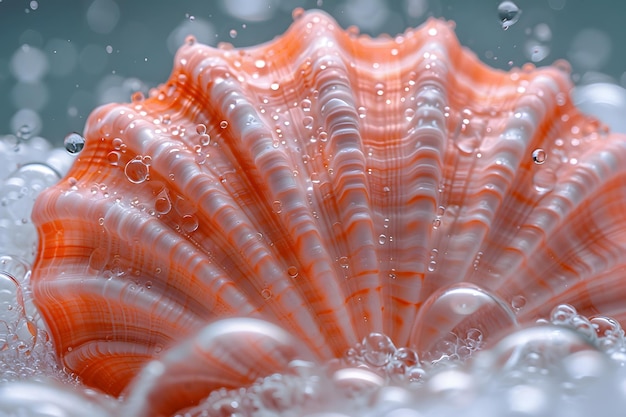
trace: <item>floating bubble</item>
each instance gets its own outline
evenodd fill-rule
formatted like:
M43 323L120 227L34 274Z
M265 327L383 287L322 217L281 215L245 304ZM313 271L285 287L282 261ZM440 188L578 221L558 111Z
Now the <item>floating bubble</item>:
M23 82L35 82L43 78L48 71L49 65L46 54L40 49L30 45L24 44L14 53L11 59L10 64L11 71L15 78Z
M75 154L80 152L83 148L85 143L85 138L78 133L74 132L68 134L64 139L64 146L67 152L71 154Z
M511 26L516 23L519 19L521 14L521 10L514 2L510 1L502 1L498 6L497 10L499 19L501 23L502 29L506 30Z
M108 34L116 27L120 17L120 12L119 7L115 1L111 0L94 0L88 8L86 14L86 19L89 26L94 32L101 34Z

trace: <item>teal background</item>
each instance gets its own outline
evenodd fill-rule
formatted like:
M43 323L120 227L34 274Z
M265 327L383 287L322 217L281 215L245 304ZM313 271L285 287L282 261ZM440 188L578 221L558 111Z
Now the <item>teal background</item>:
M16 133L9 122L19 108L15 95L30 94L28 90L16 90L17 80L10 68L11 57L24 43L45 50L49 39L57 38L69 42L80 55L86 46L92 45L91 52L100 62L93 68L77 64L69 73L61 75L47 74L41 79L47 98L37 111L41 119L39 134L58 144L71 131L82 131L85 119L94 107L103 103L98 88L104 78L113 74L120 79L131 79L125 87L129 91L124 100L129 100L131 90L148 88L166 80L171 69L173 56L167 46L168 35L179 25L193 17L210 23L214 30L211 43L229 42L237 46L251 45L266 41L283 32L292 21L291 12L294 7L321 8L332 14L343 27L357 23L346 10L356 5L354 1L324 0L319 7L316 0L290 1L271 0L274 10L271 19L257 22L238 19L227 13L223 1L192 0L172 1L116 1L120 18L111 33L98 33L89 26L86 15L92 0L38 0L33 11L31 1L13 0L0 0L0 135ZM418 25L431 16L455 20L459 39L486 62L493 66L507 69L512 65L520 66L529 60L523 51L525 43L532 37L532 30L538 23L545 23L551 29L551 38L547 44L551 52L536 65L547 65L558 59L567 58L572 49L572 41L582 29L599 29L610 37L609 45L598 45L598 49L610 47L610 56L604 63L590 66L603 77L617 84L625 83L626 53L622 45L626 38L626 1L545 0L515 1L522 10L519 21L507 31L502 30L497 14L498 1L440 0L420 0L427 6L425 14L411 17L407 15L408 0L386 1L383 23L373 29L361 31L374 35L385 33L397 34L409 27ZM573 64L573 78L580 81L586 68ZM101 53L108 46L112 47L112 53ZM234 39L230 34L232 28L238 32ZM72 106L76 111L68 111Z

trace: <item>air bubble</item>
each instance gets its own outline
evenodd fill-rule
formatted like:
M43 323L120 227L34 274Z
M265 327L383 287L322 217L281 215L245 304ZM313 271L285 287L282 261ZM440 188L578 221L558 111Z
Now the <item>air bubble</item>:
M371 333L363 339L362 343L364 350L363 356L366 362L374 366L378 366L379 367L387 364L392 357L396 350L394 345L390 338L380 333Z
M129 181L133 183L138 184L142 183L147 180L149 172L149 167L140 159L133 159L126 164L124 171L126 176Z
M499 4L497 11L503 30L507 30L511 26L516 23L519 19L521 14L521 10L516 4L511 1L504 1Z

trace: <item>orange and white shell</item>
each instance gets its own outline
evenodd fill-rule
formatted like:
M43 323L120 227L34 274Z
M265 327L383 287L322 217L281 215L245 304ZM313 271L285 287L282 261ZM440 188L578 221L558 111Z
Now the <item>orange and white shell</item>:
M530 66L505 72L489 69L458 43L451 24L435 20L397 36L372 39L342 31L334 20L319 11L298 16L286 34L262 46L240 49L214 49L189 40L177 53L171 78L145 97L135 96L130 104L109 104L92 112L85 130L86 144L66 178L40 196L32 216L40 234L39 251L33 273L34 294L65 366L91 385L117 396L147 361L204 325L224 317L260 318L276 323L301 340L317 358L337 357L373 330L389 335L398 346L416 344L415 319L430 295L461 282L478 285L512 307L519 322L530 321L564 301L587 315L599 312L626 320L626 219L626 138L612 134L576 109L569 98L570 82L565 64L536 69ZM225 373L238 364L223 362Z

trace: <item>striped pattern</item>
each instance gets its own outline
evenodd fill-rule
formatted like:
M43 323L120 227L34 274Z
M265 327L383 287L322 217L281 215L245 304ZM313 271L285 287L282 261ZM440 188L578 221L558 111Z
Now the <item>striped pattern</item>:
M300 16L285 34L271 43L243 50L215 49L190 41L178 51L170 80L134 103L106 105L93 112L86 126L87 143L66 179L40 196L33 216L40 234L39 253L33 273L34 293L65 365L89 383L117 396L146 361L185 336L218 318L243 316L276 322L306 344L320 358L335 357L371 331L383 331L399 345L415 343L410 334L421 305L438 289L461 282L472 282L508 303L520 295L527 301L517 313L519 321L531 320L560 302L571 302L583 315L599 312L626 320L624 273L626 269L626 139L606 132L598 123L580 114L569 100L569 77L560 67L513 69L510 73L488 69L458 43L449 24L431 19L422 27L391 38L373 39L346 33L326 14L314 12ZM202 125L212 142L203 146ZM533 151L539 149L539 163L533 162ZM259 353L258 363L269 360Z

